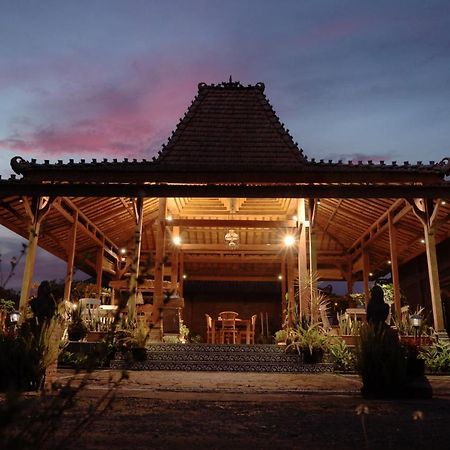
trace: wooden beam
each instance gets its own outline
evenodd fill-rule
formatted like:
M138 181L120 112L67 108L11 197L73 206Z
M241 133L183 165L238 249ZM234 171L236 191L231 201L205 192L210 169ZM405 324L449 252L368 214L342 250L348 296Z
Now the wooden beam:
M412 210L409 205L405 205L406 200L402 199L399 199L392 204L375 222L370 225L367 229L351 246L348 250L347 253L352 256L354 260L362 253L362 247L367 247L377 239L384 233L389 230L389 215L391 215L391 220L394 225Z
M233 276L225 275L219 275L221 274L214 275L210 275L194 274L189 276L189 281L238 281L261 282L277 282L278 280L277 276L266 276L254 275L256 276L248 275L231 275Z
M228 228L232 227L237 228L295 228L297 223L293 220L280 220L276 221L272 220L251 220L229 219L192 219L174 218L169 222L168 220L167 225L183 227L204 228L202 227L213 228Z

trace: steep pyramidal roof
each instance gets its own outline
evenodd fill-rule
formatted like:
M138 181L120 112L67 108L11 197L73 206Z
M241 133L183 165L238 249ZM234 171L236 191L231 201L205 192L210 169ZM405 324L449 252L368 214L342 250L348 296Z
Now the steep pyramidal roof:
M179 123L168 143L155 161L163 165L168 164L219 168L241 166L255 169L264 168L298 167L305 163L306 159L282 124L265 96L263 83L258 83L254 86L244 86L239 82L230 81L215 85L198 84L198 93L184 117Z

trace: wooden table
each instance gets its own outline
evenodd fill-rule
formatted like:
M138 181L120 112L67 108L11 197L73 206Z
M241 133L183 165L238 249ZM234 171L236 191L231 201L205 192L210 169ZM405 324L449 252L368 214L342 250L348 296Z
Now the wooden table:
M238 334L245 329L246 337L246 343L248 346L251 342L250 341L251 323L251 319L247 319L235 318L235 324ZM212 318L212 343L216 343L215 335L220 332L221 328L221 318L216 319Z
M353 317L354 320L360 319L358 320L364 320L366 317L366 309L364 308L347 308L346 311L346 313Z

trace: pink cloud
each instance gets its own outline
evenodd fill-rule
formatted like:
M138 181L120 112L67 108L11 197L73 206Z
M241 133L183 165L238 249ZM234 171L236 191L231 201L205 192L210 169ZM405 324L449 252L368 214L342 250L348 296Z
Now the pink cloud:
M14 132L0 140L0 147L17 153L46 158L65 157L69 155L115 157L151 157L158 151L185 112L190 102L196 94L198 81L222 81L212 78L214 71L196 66L194 61L182 70L174 63L162 61L156 68L142 57L127 65L127 72L121 75L121 81L93 80L85 84L75 79L71 82L66 75L64 83L55 88L53 95L38 95L33 98L32 109L40 112L42 117L39 124L30 125L27 121L14 123ZM205 74L210 76L205 79Z

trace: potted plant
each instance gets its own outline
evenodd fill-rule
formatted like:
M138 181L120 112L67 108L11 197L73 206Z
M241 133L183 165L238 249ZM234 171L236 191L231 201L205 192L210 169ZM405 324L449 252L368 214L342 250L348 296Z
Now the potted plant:
M432 335L434 332L433 328L428 325L428 316L421 320L419 326L414 327L415 323L411 319L418 316L423 317L424 309L423 307L415 309L417 310L412 314L408 310L403 313L400 318L394 317L394 324L399 336L400 342L408 346L416 347L433 345L433 340Z
M140 320L135 327L128 331L126 335L123 340L124 345L131 350L132 355L135 361L144 361L146 358L146 346L149 340L150 335L150 331L146 323Z
M287 343L286 352L295 351L303 356L303 361L306 363L317 363L322 361L325 348L327 342L327 338L319 324L318 323L310 325L304 326L298 324L296 328L289 330L286 345Z
M88 329L83 319L83 308L79 303L78 305L74 305L72 309L69 314L69 323L67 331L68 333L68 339L71 341L80 341L86 336Z
M189 328L184 324L183 320L180 320L179 331L179 341L184 344L184 343L188 342L188 340L190 332Z
M350 315L346 314L338 315L339 338L344 341L347 346L355 346L357 338L360 332L361 322L356 319L352 319Z
M287 330L283 329L282 329L275 332L274 339L277 345L281 346L285 346L286 344L286 340L288 335Z

